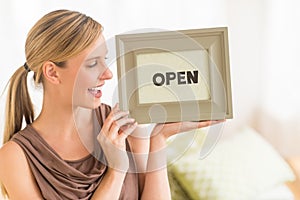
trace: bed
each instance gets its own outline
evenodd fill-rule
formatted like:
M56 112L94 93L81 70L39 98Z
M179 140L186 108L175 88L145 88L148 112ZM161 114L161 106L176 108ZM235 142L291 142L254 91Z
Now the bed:
M203 159L199 159L199 155L206 133L198 129L200 137L195 139L191 144L187 151L183 152L181 157L174 161L169 161L168 171L172 197L173 200L186 200L190 199L197 200L277 200L300 200L299 194L300 188L299 180L300 170L300 159L284 160L278 153L262 136L253 129L245 127L229 138L219 141L210 154ZM186 132L179 139L169 141L169 150L170 154L178 154L176 146L180 145L179 143L183 142Z

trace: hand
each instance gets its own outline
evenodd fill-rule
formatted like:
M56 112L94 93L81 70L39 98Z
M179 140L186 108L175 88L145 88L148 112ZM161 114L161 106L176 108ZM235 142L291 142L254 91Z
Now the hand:
M129 166L129 162L126 150L126 138L133 132L137 125L137 124L133 118L128 118L128 112L119 110L118 103L116 105L108 116L104 123L99 135L98 134L97 139L101 146L105 155L107 162L108 166L118 170L127 171Z
M208 121L192 122L177 122L171 123L157 124L154 128L152 132L152 136L159 135L157 134L163 135L165 139L169 138L169 137L178 133L184 132L200 128L208 127L209 126L220 123L226 121L224 120L206 120Z
M224 120L211 120L213 121L207 120L209 121L191 122L176 122L172 123L156 124L152 131L150 141L150 151L148 163L148 168L147 170L151 171L155 171L155 170L164 168L165 167L167 163L166 158L167 154L166 153L166 143L167 139L171 136L182 132L186 132L192 130L209 126L220 123L226 121Z

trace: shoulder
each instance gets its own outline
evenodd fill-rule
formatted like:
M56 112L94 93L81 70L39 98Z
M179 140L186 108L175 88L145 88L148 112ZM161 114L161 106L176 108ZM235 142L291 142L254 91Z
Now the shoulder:
M24 166L28 165L27 162L26 157L21 147L16 143L12 141L10 141L3 145L3 146L0 150L0 181L7 182L7 180L11 173L18 173L18 170L24 170Z
M0 152L0 168L4 167L11 164L24 164L20 162L26 161L26 158L24 153L21 147L16 143L12 141L9 141L1 147ZM3 170L0 170L0 174L1 172Z
M32 191L30 196L34 195L36 190L36 186L33 180L33 177L30 169L25 155L22 149L18 144L13 141L10 141L4 144L0 150L0 181L5 187L9 194L11 194L11 197L21 197L22 194L27 196L26 191Z
M8 169L9 170L14 168L12 166L20 164L25 165L23 164L27 164L27 160L24 152L18 141L23 139L24 131L28 136L28 129L26 128L16 133L11 140L5 143L0 149L0 174L1 176L2 169L7 167Z
M9 141L2 146L0 150L0 182L1 182L5 185L9 184L10 181L14 174L18 172L17 168L19 168L19 166L26 166L27 164L26 158L24 153L20 146L16 143L12 141Z

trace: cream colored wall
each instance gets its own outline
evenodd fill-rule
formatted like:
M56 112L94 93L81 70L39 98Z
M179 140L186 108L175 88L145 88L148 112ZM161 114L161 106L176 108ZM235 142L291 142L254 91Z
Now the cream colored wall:
M265 14L264 15L265 9L263 3L265 1L249 1L241 0L243 1L228 0L228 8L227 12L229 31L229 37L230 59L232 82L233 103L234 119L227 122L224 134L227 135L233 134L236 130L248 123L251 117L253 109L259 104L262 91L260 85L262 78L260 62L261 44L263 33L262 24L264 20Z
M263 77L262 81L262 95L260 104L253 114L253 123L258 130L280 151L280 153L286 157L292 157L296 156L300 157L300 150L299 146L300 138L300 96L299 89L300 81L299 77L300 71L300 62L299 58L300 46L300 28L299 24L300 16L299 10L300 6L300 1L292 0L284 1L276 0L274 1L268 1L268 13L266 13L264 28L264 35L262 43L263 47L260 60Z

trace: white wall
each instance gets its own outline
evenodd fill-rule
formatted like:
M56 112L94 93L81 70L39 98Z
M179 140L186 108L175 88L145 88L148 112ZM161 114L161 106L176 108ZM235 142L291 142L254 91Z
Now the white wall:
M229 120L225 129L225 134L229 134L240 127L250 123L248 122L252 116L253 108L257 107L261 100L261 95L262 91L260 86L263 74L261 73L262 69L260 62L262 47L261 43L263 39L265 14L266 10L264 1L258 0L250 1L252 0L242 0L238 1L234 0L227 0L228 10L228 24L230 32L230 58L233 90L234 118L233 120Z
M267 3L269 9L266 18L264 37L262 44L263 48L261 56L261 62L263 78L261 81L262 95L262 101L256 113L255 125L272 144L285 156L300 156L300 151L299 145L300 137L300 93L299 91L300 81L299 77L300 73L300 62L299 58L300 46L300 27L299 23L300 19L300 2L296 0L289 0L285 1L277 0L268 0Z

